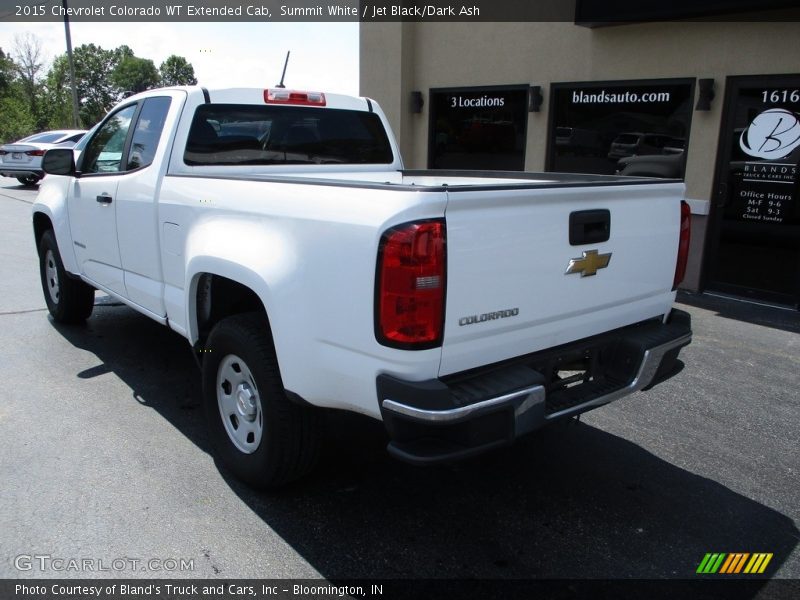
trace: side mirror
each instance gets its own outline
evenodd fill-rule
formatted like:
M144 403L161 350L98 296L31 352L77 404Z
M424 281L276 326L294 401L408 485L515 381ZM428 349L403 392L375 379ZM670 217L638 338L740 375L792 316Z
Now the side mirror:
M45 173L55 175L76 175L76 168L74 158L74 154L72 149L58 148L54 148L46 151L42 160L42 168Z

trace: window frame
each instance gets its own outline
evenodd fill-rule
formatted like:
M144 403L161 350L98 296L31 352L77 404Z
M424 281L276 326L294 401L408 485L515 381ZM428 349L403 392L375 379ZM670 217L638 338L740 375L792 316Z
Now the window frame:
M121 112L131 107L135 107L123 146L123 150L120 160L120 166L127 165L127 159L134 129L139 117L144 102L141 101L124 104L108 114L97 127L81 153L77 170L82 177L101 177L116 176L132 172L125 170L119 170L111 172L84 172L83 170L87 151L107 123Z
M88 141L81 151L81 155L78 160L77 171L83 177L89 177L123 175L140 171L149 167L153 163L132 169L126 168L111 172L97 172L87 173L82 171L87 148L91 145L96 137L105 125L109 121L122 111L134 106L136 107L123 145L123 152L120 159L120 165L127 166L133 139L142 111L147 100L161 98L166 98L169 102L165 119L165 123L158 137L158 141L160 145L161 138L174 98L169 95L157 95L146 97L119 107L108 115L90 131L86 132L76 145L83 141L83 137L87 137ZM158 144L155 149L158 150Z
M149 96L138 101L138 106L136 111L132 120L133 125L129 132L129 136L124 147L124 151L122 159L127 167L130 156L130 152L140 119L147 101L157 99L166 99L168 102L163 124L157 138L157 142L153 154L154 158L159 146L172 104L173 98L168 95L159 95L157 96ZM117 172L125 174L137 172L145 169L152 165L153 161L145 165L131 169L122 170Z

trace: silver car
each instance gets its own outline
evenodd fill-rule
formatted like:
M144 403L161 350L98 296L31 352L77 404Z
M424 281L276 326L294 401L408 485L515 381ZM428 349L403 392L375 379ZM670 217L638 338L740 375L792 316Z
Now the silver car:
M29 136L13 143L0 146L0 175L17 178L20 183L27 186L34 185L45 176L41 167L43 155L48 149L58 147L72 147L82 138L86 130L65 130L43 132Z

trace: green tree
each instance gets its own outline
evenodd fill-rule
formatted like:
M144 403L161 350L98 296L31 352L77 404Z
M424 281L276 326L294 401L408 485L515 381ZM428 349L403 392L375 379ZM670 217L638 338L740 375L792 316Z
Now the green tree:
M31 113L29 104L26 99L20 79L18 67L13 59L0 49L0 143L13 142L35 131L36 123L34 117Z
M34 119L25 100L17 96L12 95L0 97L0 143L4 143L13 142L32 133L36 130L36 124Z
M0 97L6 94L10 87L13 81L15 72L15 67L13 61L4 52L0 46Z
M117 55L117 61L121 60L126 57L134 57L135 55L132 49L128 46L123 44L115 49L113 52Z
M104 49L94 44L84 44L74 49L73 54L77 93L79 100L79 113L81 125L88 128L100 120L117 101L120 94L111 77L119 62L119 55L116 51ZM65 93L70 95L68 62L65 54L55 59L47 77L47 93L51 102L63 100ZM67 100L64 104L69 111L71 101Z
M40 40L29 32L15 36L14 43L15 66L17 73L20 90L29 106L29 112L35 119L37 128L44 127L47 123L40 115L39 107L43 90L40 82L44 59L42 53Z
M42 108L48 129L70 128L74 126L72 112L72 98L67 56L63 55L55 59L44 81L44 94L45 100L42 104Z
M160 73L151 60L137 57L129 46L122 45L112 50L106 50L94 44L84 44L74 49L73 53L79 109L80 126L89 128L99 121L123 96L124 92L139 92L161 85L189 84L196 83L192 66L183 57L171 56L162 64ZM38 105L38 112L42 114L46 124L53 128L67 127L72 125L71 108L71 87L67 56L62 55L55 58L49 71L42 82L44 98ZM2 86L2 68L0 68L0 86Z
M171 55L159 67L162 85L168 86L183 85L193 85L197 84L197 80L195 76L193 66L183 57L175 55Z
M160 79L159 73L152 60L137 57L126 54L122 56L112 74L111 78L114 85L121 94L128 91L138 93L158 86Z

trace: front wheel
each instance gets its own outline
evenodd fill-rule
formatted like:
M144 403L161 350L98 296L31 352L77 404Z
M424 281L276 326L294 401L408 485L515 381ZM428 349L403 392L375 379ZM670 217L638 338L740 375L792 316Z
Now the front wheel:
M43 234L39 244L40 277L45 301L50 314L56 322L69 324L83 322L89 317L93 309L95 292L94 288L80 280L69 276L64 268L53 232L49 230Z
M210 438L220 460L239 478L256 488L274 488L302 477L314 466L318 453L318 414L314 409L291 401L284 390L267 320L261 313L246 313L225 318L216 325L209 336L203 363L203 397Z

